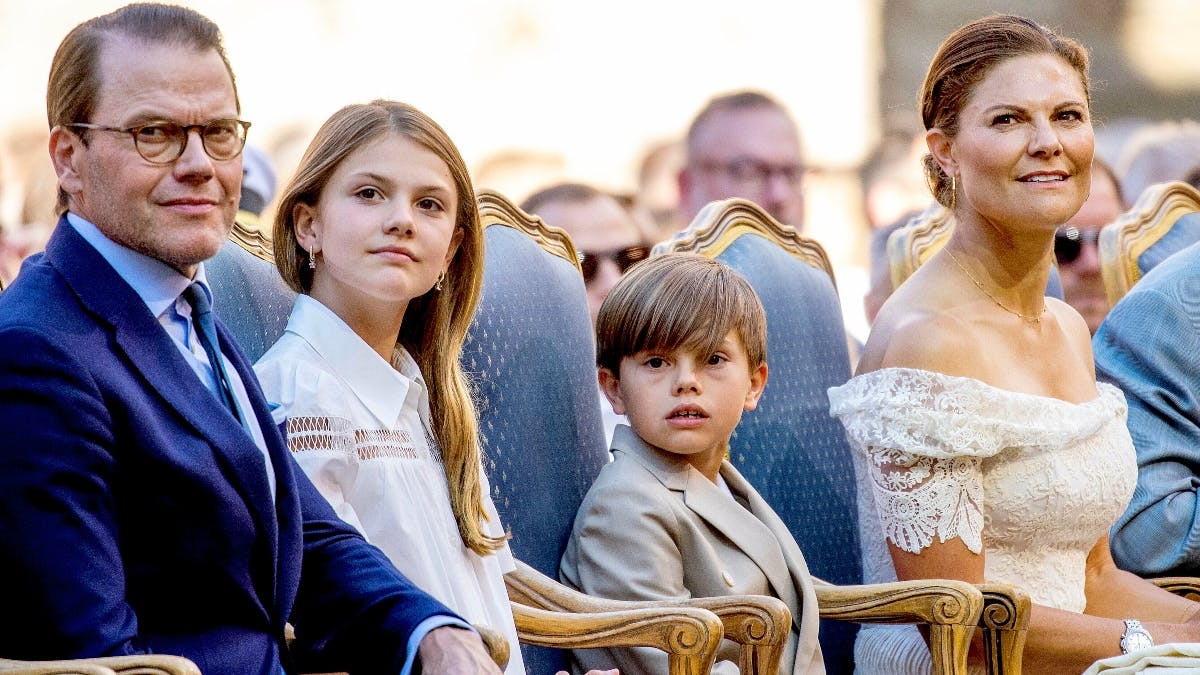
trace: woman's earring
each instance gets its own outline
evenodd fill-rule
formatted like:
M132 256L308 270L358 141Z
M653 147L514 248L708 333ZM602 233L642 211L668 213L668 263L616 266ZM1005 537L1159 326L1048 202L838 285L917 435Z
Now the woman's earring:
M308 268L311 270L315 270L317 266L314 250L314 246L310 243L309 249L309 253Z
M953 212L956 206L956 196L957 192L956 187L956 176L952 174L951 179L951 201L950 205L949 210Z
M443 271L439 275L435 283L434 289L440 292L442 289L442 284L447 272Z

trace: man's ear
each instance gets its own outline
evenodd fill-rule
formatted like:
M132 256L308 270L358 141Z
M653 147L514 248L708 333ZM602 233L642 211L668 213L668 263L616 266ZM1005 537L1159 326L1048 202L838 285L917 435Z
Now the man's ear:
M600 388L612 406L615 413L621 415L625 414L625 407L621 396L618 377L609 369L605 367L598 367L598 377Z
M48 147L51 161L57 176L59 186L70 195L78 194L82 189L82 181L77 164L80 160L80 151L84 148L82 137L61 126L55 126L50 132Z
M764 363L753 369L750 375L750 388L747 393L744 405L744 410L749 411L754 410L763 393L767 381L768 373L767 365Z

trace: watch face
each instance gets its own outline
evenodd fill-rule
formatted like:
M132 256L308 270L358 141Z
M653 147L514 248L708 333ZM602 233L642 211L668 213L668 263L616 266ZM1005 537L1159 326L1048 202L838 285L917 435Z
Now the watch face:
M1125 652L1130 652L1148 648L1154 646L1153 642L1149 634L1144 631L1139 630L1135 630L1130 632L1122 639L1122 647Z

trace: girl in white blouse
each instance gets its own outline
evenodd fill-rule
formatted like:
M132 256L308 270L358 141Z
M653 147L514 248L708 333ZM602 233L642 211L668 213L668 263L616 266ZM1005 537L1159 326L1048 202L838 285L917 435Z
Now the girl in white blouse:
M508 674L525 673L502 576L514 566L482 471L475 413L458 357L481 292L483 254L482 231L466 164L448 136L433 120L405 103L377 101L343 107L320 128L280 200L274 228L275 258L284 280L299 293L285 333L255 366L268 399L278 403L276 421L287 420L287 439L299 464L341 516L386 553L411 580L469 620L504 632L512 646Z

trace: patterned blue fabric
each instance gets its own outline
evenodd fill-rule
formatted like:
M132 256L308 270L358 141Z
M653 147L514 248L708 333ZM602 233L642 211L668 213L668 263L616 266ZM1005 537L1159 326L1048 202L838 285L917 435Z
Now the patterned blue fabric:
M231 241L227 241L214 258L204 263L207 280L212 291L214 312L234 335L251 362L256 362L283 334L295 296L294 292L287 288L274 265L255 256Z
M1139 257L1137 262L1140 272L1144 275L1168 257L1192 244L1200 241L1200 213L1187 213L1179 218L1166 233Z
M493 225L485 230L486 256L483 295L464 350L463 363L475 383L478 398L485 467L492 485L492 496L502 522L513 534L510 546L515 556L555 580L577 508L608 457L600 418L599 395L596 379L594 339L581 275L570 263L540 248L532 238L513 228ZM567 668L566 652L522 645L528 673L552 673Z
M744 414L731 442L732 462L755 487L788 526L803 552L811 574L838 585L863 583L857 523L856 490L851 451L840 423L829 414L827 388L844 384L850 377L849 357L838 296L827 274L802 262L762 236L749 234L740 237L717 258L745 276L761 299L767 313L769 378L758 409ZM849 622L821 621L820 639L828 673L853 672L853 647L858 625Z

